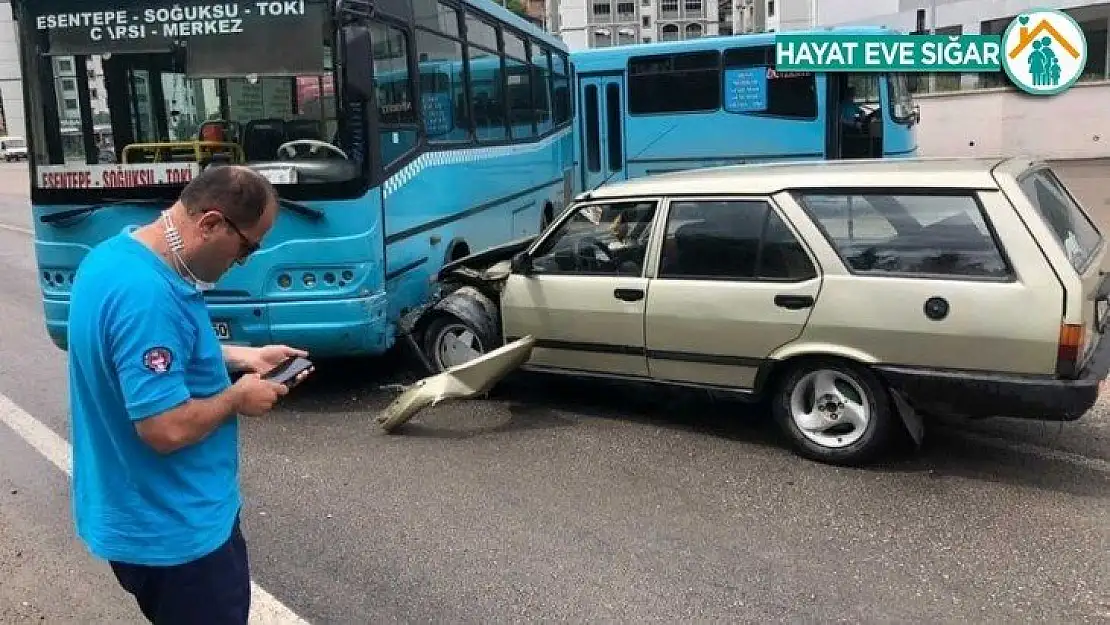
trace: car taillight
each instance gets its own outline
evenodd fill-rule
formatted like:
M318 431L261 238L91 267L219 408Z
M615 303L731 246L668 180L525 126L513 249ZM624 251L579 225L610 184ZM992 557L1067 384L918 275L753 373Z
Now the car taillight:
M1057 374L1062 377L1069 378L1077 378L1079 361L1082 350L1085 329L1084 325L1062 324L1060 328L1057 359Z

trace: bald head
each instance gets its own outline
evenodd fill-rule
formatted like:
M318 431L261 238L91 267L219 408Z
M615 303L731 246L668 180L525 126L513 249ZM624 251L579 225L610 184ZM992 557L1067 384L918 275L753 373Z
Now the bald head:
M258 223L267 207L278 203L277 192L269 181L257 172L247 167L234 165L207 167L182 190L179 201L192 217L208 211L219 211L238 226L248 228Z

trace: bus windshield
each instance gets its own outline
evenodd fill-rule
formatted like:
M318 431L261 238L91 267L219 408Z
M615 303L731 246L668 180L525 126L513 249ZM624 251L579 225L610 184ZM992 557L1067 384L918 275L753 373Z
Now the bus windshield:
M334 96L334 44L327 0L293 0L199 4L121 0L99 6L83 0L36 0L27 7L31 13L21 20L32 117L29 124L34 152L35 184L39 189L131 189L181 186L211 162L246 163L260 170L275 184L316 186L353 181L362 175L361 155L340 136L343 116Z
M898 123L908 123L913 119L915 112L915 105L907 78L904 74L888 74L888 87L890 95L891 116L892 120Z

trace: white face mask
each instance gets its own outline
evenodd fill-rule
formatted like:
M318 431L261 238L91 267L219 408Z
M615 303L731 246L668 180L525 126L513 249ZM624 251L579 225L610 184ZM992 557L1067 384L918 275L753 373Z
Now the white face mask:
M191 270L180 255L184 248L183 242L179 232L176 227L172 222L168 213L163 213L162 216L165 231L164 236L171 252L192 281L196 290L202 292L213 290L217 284L200 280Z

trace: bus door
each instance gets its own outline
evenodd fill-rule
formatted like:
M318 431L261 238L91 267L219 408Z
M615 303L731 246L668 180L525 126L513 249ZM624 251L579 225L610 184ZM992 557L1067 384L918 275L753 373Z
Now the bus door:
M882 74L874 73L826 73L827 131L826 155L828 159L881 158L884 153L883 146L885 113L883 105Z
M581 99L579 105L581 129L580 162L581 179L584 191L592 190L610 181L623 180L626 176L624 124L624 75L612 74L603 76L587 76L581 78L579 92Z

